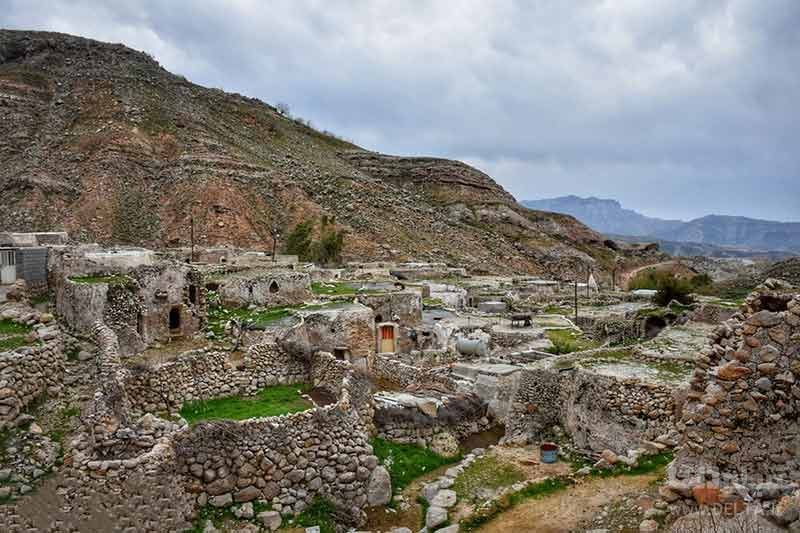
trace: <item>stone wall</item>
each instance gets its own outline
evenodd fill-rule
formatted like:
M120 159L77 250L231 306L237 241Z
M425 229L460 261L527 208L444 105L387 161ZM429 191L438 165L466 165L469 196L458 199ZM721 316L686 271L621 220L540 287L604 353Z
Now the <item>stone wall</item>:
M429 448L445 456L455 455L458 451L459 442L471 435L487 429L490 425L486 404L473 394L451 395L432 392L414 393L381 393L376 396L375 424L378 437L394 442L415 444Z
M225 396L250 395L269 385L303 382L308 380L308 363L289 354L276 343L251 345L241 360L235 362L228 353L201 350L184 355L180 359L152 367L133 368L125 382L132 408L138 412L178 411L184 402Z
M457 391L457 384L450 376L450 369L446 367L433 368L425 369L403 363L396 359L382 355L376 355L369 373L375 378L402 388L418 386L427 386L436 385L443 390L453 392Z
M368 442L368 434L356 412L341 402L335 405L285 416L234 422L206 422L198 424L177 436L175 446L180 471L191 477L192 491L198 493L198 504L208 501L217 506L260 499L271 501L273 509L285 514L300 513L318 495L324 496L355 517L361 517L361 509L369 503L369 488L376 478L385 474Z
M374 311L376 323L396 321L402 326L412 326L418 324L422 321L422 300L420 292L408 291L377 294L364 294L357 297L358 301Z
M217 284L221 301L225 306L244 307L252 305L269 307L300 304L313 298L311 290L311 279L308 273L262 269L260 270L245 270L214 276L206 276L206 286Z
M102 322L114 330L119 339L120 355L134 355L157 341L166 341L174 337L190 337L203 329L206 317L205 292L201 285L199 272L189 265L162 261L154 265L141 266L122 275L117 275L111 282L77 282L65 277L55 280L56 311L67 326L79 334L90 335L98 322ZM172 314L176 315L177 324L173 324Z
M672 477L693 484L706 480L706 475L725 485L736 483L752 490L764 483L776 486L775 492L800 481L800 316L800 292L776 281L769 280L746 299L741 311L714 330L708 347L700 353L691 384L688 403L678 428L682 433L682 446L671 471Z
M55 394L61 389L64 373L65 357L63 353L60 332L56 324L40 326L35 330L36 344L18 348L14 350L0 353L0 431L17 425L19 416L26 407L48 394Z
M98 324L95 331L99 350L98 360L101 388L83 414L84 434L74 440L73 462L101 475L153 467L159 457L170 456L179 473L186 475L187 489L199 507L209 503L220 508L237 501L265 500L285 515L301 512L318 494L326 497L352 517L355 524L363 519L362 507L383 504L389 501L391 487L388 472L380 467L369 443L372 412L369 382L347 362L337 360L329 354L316 354L308 360L290 355L275 343L253 346L241 361L230 360L222 353L196 352L183 359L150 368L130 369L121 364L116 334L106 325ZM284 416L240 421L208 421L189 426L162 420L149 413L139 416L145 410L178 409L184 400L255 392L260 388L270 384L310 379L339 398L336 404Z
M547 437L551 428L557 425L565 428L579 447L600 451L608 449L621 453L636 447L644 440L651 440L664 433L675 423L680 404L680 393L667 385L644 382L637 379L622 379L598 374L580 368L563 371L546 367L523 369L507 420L505 440L513 442L539 441Z

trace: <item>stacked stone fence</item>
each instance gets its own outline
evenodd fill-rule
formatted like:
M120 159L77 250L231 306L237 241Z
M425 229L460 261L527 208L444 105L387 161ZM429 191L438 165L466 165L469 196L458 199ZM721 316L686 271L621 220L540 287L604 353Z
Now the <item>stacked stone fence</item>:
M19 417L27 407L48 395L57 394L62 387L65 359L60 331L54 323L53 325L39 327L34 334L37 340L35 344L0 353L0 431L18 425Z
M402 388L417 386L434 386L448 392L456 392L458 388L457 383L450 376L450 367L422 368L406 364L396 359L382 355L375 355L370 370L371 377L393 384Z
M537 442L547 437L554 426L564 427L579 447L600 451L606 448L622 454L645 440L652 440L669 430L676 421L676 414L680 412L680 391L670 386L602 375L583 369L560 370L551 368L524 368L507 419L505 442Z

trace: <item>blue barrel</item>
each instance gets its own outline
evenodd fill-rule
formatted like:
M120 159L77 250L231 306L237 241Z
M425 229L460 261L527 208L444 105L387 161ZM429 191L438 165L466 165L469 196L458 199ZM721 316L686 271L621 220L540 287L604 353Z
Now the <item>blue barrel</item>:
M542 463L554 463L557 461L558 451L558 446L553 443L543 443L540 447L540 459Z

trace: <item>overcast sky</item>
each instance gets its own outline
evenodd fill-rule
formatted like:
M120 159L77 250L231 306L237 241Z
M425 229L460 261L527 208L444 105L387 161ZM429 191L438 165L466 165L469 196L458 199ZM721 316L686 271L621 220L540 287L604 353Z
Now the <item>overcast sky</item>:
M121 43L149 52L168 69L201 84L291 105L292 112L369 149L388 153L433 155L464 160L488 173L521 200L572 194L619 199L625 206L653 216L688 218L714 213L800 221L800 0L696 0L520 1L502 0L356 1L178 0L160 1L0 0L0 27L53 30Z

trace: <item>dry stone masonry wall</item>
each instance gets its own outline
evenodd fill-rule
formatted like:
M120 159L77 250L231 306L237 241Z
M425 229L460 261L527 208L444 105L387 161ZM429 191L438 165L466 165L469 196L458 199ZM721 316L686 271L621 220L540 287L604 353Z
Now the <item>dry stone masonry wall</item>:
M736 483L751 490L756 497L769 493L764 486L771 486L773 496L800 482L800 318L800 294L783 283L769 280L746 299L741 311L716 329L707 348L700 355L691 384L688 403L678 428L683 434L683 445L671 472L673 478L692 484L711 478L727 486Z
M250 346L241 361L232 361L227 353L201 350L181 357L181 359L150 368L145 367L132 371L125 385L131 399L133 408L139 412L178 411L184 402L226 396L254 394L266 386L307 381L308 375L307 363L289 354L274 342Z
M48 394L56 394L61 388L63 380L65 359L59 327L54 324L46 325L37 325L32 335L36 339L32 345L19 347L17 349L0 353L0 431L18 425L20 416L26 407ZM26 316L18 316L18 319L24 320Z
M619 453L638 446L642 440L651 440L664 433L675 423L679 405L674 388L664 385L644 382L638 379L623 379L602 375L582 369L573 369L565 371L547 367L524 369L507 420L505 441L522 442L541 440L555 426L566 427L577 445L598 451L609 449Z

